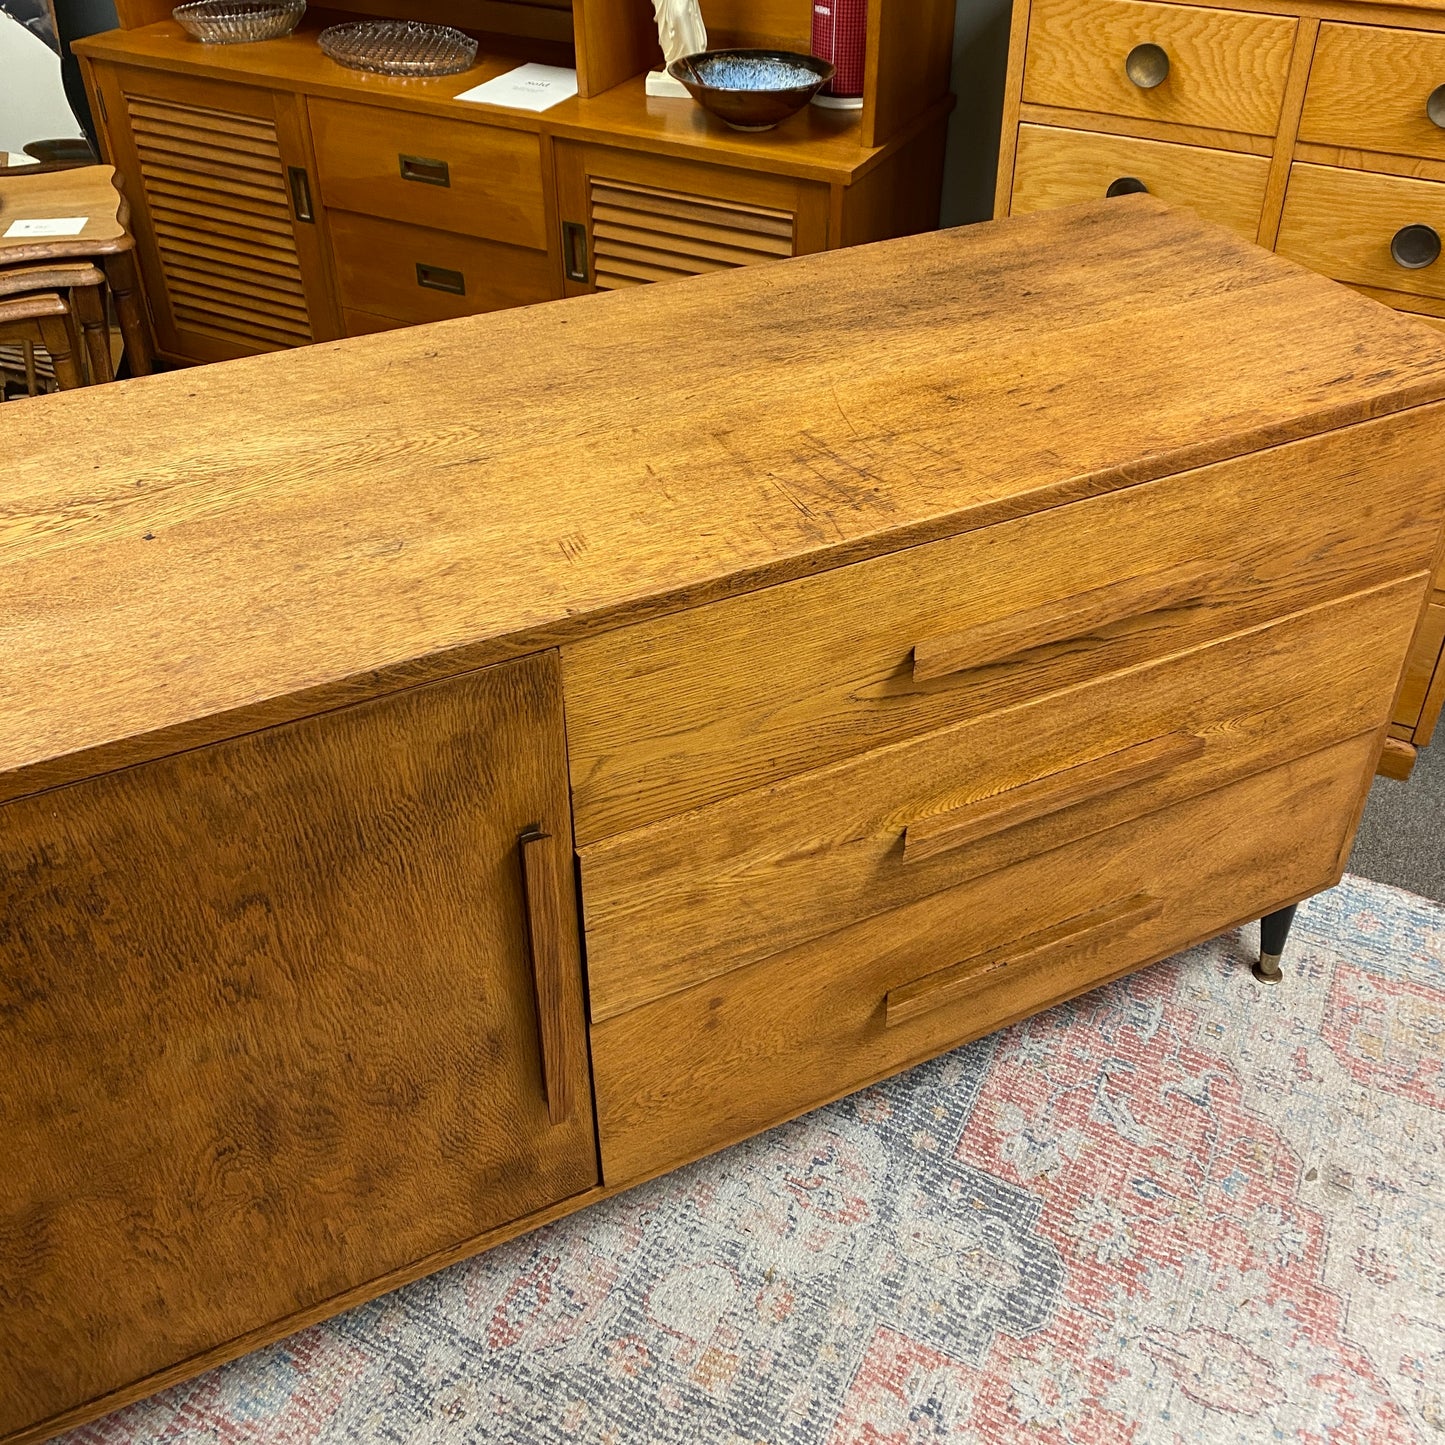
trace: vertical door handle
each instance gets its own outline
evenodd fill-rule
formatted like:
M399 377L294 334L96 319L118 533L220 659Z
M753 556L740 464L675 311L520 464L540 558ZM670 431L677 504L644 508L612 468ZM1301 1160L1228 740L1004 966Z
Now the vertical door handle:
M314 223L315 219L307 171L301 166L288 166L288 174L293 210L296 220L305 223Z
M562 222L564 273L568 280L585 284L589 281L587 229L585 225L575 222Z
M543 1081L550 1123L557 1126L573 1116L574 1091L568 1065L578 1052L578 1041L573 1037L576 1023L567 1006L564 984L571 962L563 911L567 904L558 881L559 869L554 852L560 845L556 838L538 829L527 830L520 838L525 911L533 975Z

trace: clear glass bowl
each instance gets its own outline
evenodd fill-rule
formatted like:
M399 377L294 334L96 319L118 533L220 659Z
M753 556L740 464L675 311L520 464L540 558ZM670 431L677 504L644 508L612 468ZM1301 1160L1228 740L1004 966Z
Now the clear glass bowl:
M442 76L465 71L475 63L478 41L451 27L411 21L379 20L346 23L324 29L317 40L323 52L337 63L350 68L400 76Z
M251 42L283 37L294 31L306 10L306 0L191 0L172 9L173 18L192 36L203 43L224 44Z

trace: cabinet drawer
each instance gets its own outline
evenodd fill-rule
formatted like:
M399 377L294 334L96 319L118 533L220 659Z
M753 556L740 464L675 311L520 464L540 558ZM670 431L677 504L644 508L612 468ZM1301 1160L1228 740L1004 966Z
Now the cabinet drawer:
M327 206L546 251L549 240L538 137L535 133L337 101L312 99L309 108L321 197Z
M1051 208L1142 188L1168 202L1189 207L1205 218L1227 226L1252 241L1256 239L1270 162L1264 157L1150 140L1026 124L1019 128L1011 210L1015 214Z
M1445 160L1445 34L1372 26L1326 23L1320 27L1298 136L1301 141Z
M1439 259L1422 266L1404 266L1391 248L1405 228L1425 227L1436 237L1435 250L1445 232L1445 184L1298 162L1292 166L1277 245L1278 252L1340 281L1416 295L1445 299L1445 262ZM1429 238L1421 233L1415 239L1428 246Z
M1138 0L1095 0L1084 6L1073 0L1034 0L1030 14L1023 88L1024 102L1272 136L1277 126L1297 22L1292 17L1250 14L1183 5L1142 3ZM1149 85L1163 67L1150 74L1142 62L1161 57L1140 50L1140 46L1162 51L1168 67L1163 79Z
M580 850L592 1019L597 1021L871 916L1210 789L1283 760L1385 724L1428 579L1420 574L1155 663L895 745Z
M587 844L875 748L1188 647L1409 570L1431 551L1440 526L1431 452L1433 417L1427 412L1380 421L1076 503L600 636L564 648L569 749L578 840Z
M529 304L559 296L548 257L543 253L339 211L329 216L338 287L344 312L363 312L409 325Z
M591 1034L604 1179L617 1185L706 1153L1163 956L1195 940L1337 881L1345 836L1379 741L1372 733L910 905L595 1026Z

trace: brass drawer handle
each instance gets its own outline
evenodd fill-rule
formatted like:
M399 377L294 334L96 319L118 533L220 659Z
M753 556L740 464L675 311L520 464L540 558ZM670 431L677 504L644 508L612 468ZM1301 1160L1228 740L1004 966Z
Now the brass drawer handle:
M1445 83L1433 90L1426 102L1426 113L1429 120L1439 128L1445 129Z
M1128 53L1125 63L1126 75L1135 86L1143 90L1149 90L1157 87L1167 79L1170 71L1170 60L1165 50L1157 44L1145 43L1136 46Z
M1085 762L908 824L904 833L904 862L926 859L1113 793L1133 784L1161 776L1198 757L1205 751L1205 739L1187 732L1174 732Z
M539 829L530 829L519 838L523 880L523 896L533 975L543 1081L550 1123L557 1126L572 1116L575 1090L568 1068L575 1051L562 982L568 965L561 909L566 905L559 892L550 854L557 841Z
M405 180L434 185L449 188L449 167L446 160L402 154L398 156L400 175Z
M913 680L923 681L1014 659L1035 648L1077 641L1108 625L1184 604L1198 597L1219 569L1208 564L1191 562L1130 578L979 625L962 632L926 639L913 646Z
M1415 270L1427 268L1438 259L1441 251L1441 241L1438 233L1428 225L1412 224L1401 228L1392 238L1390 245L1390 254L1395 263L1404 269Z
M1055 961L1057 956L1082 941L1100 943L1111 940L1143 923L1158 918L1164 909L1160 900L1142 892L1085 913L1019 939L1014 944L992 949L889 991L885 998L885 1027L895 1027L939 1007L960 1001L1008 972L1014 974Z
M1132 176L1122 176L1111 182L1105 192L1106 197L1111 198L1133 194L1148 194L1148 187L1144 182Z
M417 284L422 287L460 296L465 295L465 281L463 273L459 271L418 262L415 267Z

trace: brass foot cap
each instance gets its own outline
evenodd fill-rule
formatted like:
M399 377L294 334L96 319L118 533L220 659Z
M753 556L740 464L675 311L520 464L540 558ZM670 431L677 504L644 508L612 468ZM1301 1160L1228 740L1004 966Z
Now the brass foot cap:
M1255 978L1262 982L1269 983L1280 983L1283 977L1280 965L1281 955L1261 954L1259 960L1252 967L1252 972Z

